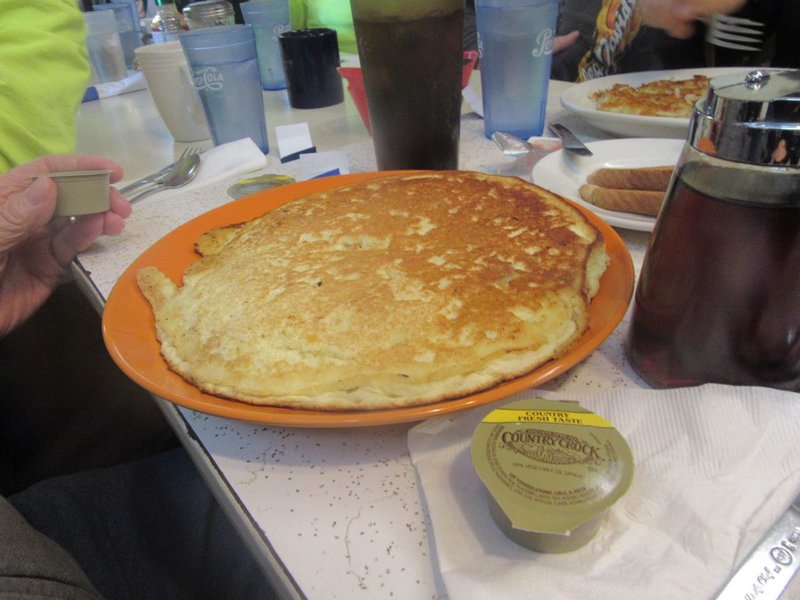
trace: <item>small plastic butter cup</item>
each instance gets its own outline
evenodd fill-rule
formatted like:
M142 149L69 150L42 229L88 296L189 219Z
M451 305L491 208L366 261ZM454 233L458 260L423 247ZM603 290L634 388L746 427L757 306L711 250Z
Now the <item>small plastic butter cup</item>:
M628 489L633 477L633 457L622 435L605 419L573 402L544 400L536 398L508 404L486 415L474 432L471 447L472 460L477 473L488 492L490 513L500 529L513 541L532 550L548 553L570 552L588 543L599 530L606 512Z
M57 186L57 202L54 216L76 216L108 211L110 206L109 192L111 171L107 170L85 171L47 173L33 176L34 179L40 177L48 177L54 180Z

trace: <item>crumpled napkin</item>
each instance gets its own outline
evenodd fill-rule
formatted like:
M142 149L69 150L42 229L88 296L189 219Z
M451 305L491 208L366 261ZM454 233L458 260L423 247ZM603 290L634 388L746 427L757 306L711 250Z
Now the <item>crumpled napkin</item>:
M472 466L470 451L471 434L484 415L505 402L423 422L408 431L408 446L429 514L437 566L450 598L459 600L499 598L507 599L659 600L713 598L735 568L800 491L800 395L764 388L706 385L698 387L668 390L620 390L594 395L568 395L534 390L509 398L508 402L530 397L573 400L611 421L629 443L635 460L634 480L628 492L609 510L598 534L587 546L567 554L540 554L517 545L502 534L490 516L485 491Z

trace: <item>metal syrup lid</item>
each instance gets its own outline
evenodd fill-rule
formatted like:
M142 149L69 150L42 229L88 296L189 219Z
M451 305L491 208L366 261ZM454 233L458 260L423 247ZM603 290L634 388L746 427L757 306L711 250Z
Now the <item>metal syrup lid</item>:
M743 71L714 78L710 83L706 98L696 104L691 121L688 140L697 150L722 159L757 165L768 165L800 167L800 69L760 69L751 71Z

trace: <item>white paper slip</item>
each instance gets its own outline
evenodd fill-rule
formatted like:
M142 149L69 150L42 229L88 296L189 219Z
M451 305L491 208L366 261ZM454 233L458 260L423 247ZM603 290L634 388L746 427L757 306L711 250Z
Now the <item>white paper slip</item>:
M297 159L304 153L312 153L316 151L313 145L309 128L307 122L293 124L280 126L276 126L275 130L278 143L278 148L280 159L282 163Z
M346 154L340 151L329 151L327 152L308 154L301 154L299 158L301 170L301 176L303 180L335 175L350 174L349 165L349 160Z

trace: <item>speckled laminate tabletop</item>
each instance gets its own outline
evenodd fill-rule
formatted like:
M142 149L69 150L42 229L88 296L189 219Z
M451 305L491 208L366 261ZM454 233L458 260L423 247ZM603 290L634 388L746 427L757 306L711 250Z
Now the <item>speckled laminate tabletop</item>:
M437 584L436 561L429 544L425 513L406 446L407 431L414 424L350 429L290 429L229 420L184 409L161 401L165 413L282 596L326 599L393 598L406 600L444 597L443 588ZM102 240L78 258L83 271L77 275L96 290L102 303L125 268L153 242L190 219L229 201L226 191L235 178L192 191L156 195L137 204L123 235ZM547 389L580 392L641 385L626 365L621 342L627 327L625 320L604 344L585 361L543 387ZM98 135L86 131L91 113L126 114L127 127L150 126L149 142L161 155L179 151L179 145L172 146L148 100L137 94L104 100L105 106L84 108L82 136L84 151L110 150L106 154L121 161L133 151L128 147L103 142ZM496 173L510 165L492 142L483 136L483 121L473 113L463 115L460 167ZM376 170L371 143L362 133L360 141L344 145L353 172ZM559 118L591 140L608 137L570 116L558 104L558 93L564 86L552 86L547 119ZM338 139L357 140L359 136L338 137L333 128L312 128L312 137L320 149L339 148ZM648 233L620 231L630 250L638 273ZM298 175L297 163L282 164L270 154L265 172ZM296 111L271 119L273 123L297 121L307 116ZM359 125L352 106L344 107L350 128Z

